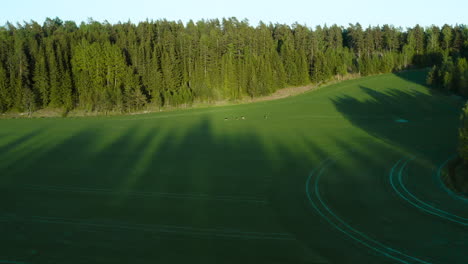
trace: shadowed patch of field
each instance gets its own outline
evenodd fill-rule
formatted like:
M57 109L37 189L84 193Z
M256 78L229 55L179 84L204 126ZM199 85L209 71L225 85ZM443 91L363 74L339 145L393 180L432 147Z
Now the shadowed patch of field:
M268 102L132 116L98 117L62 119L0 120L0 234L0 260L22 263L188 263L465 263L464 249L468 245L463 226L416 207L401 196L414 200L409 193L422 202L417 205L428 210L434 208L465 218L466 205L452 201L434 180L435 169L455 151L459 108L453 98L431 92L423 84L424 71L415 71L397 75L388 74L347 81L308 93ZM418 158L401 169L399 162L395 170L401 171L401 184L392 189L389 175L398 161L413 156Z

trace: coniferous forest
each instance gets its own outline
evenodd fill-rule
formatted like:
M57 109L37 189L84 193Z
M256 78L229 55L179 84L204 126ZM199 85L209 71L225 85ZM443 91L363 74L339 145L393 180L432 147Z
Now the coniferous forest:
M468 95L468 67L465 59L468 55L468 28L463 25L424 28L418 25L405 30L387 25L367 28L357 24L351 24L346 28L335 25L310 28L299 24L289 25L260 23L256 26L250 26L247 20L240 21L234 18L183 23L163 20L141 22L136 25L130 22L114 24L102 23L92 20L80 24L55 18L47 20L41 25L33 21L15 25L10 23L0 28L0 112L13 111L33 111L43 108L80 109L86 111L106 112L110 111L125 112L171 106L189 105L195 102L209 102L219 100L235 100L247 97L255 97L269 94L280 88L322 82L337 76L352 74L366 75L396 71L411 67L433 67L428 82L443 89Z

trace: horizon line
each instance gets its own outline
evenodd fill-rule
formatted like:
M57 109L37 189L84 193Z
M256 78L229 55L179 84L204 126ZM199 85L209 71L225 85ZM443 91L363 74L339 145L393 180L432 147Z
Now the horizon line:
M434 26L441 27L447 25L453 27L467 27L467 24L461 23L457 23L453 24L449 23L424 25L417 23L412 26L404 26L385 23L375 25L371 24L364 25L362 22L355 22L353 23L349 22L345 25L336 23L330 23L316 24L312 26L306 25L308 24L297 21L292 23L267 21L260 20L256 23L251 23L251 19L245 18L240 19L234 16L228 17L204 18L194 19L196 18L184 19L180 19L156 18L136 19L136 21L129 18L127 19L118 20L117 22L106 19L100 20L89 17L85 20L62 19L58 16L53 17L47 17L40 21L32 19L12 22L8 20L1 25L0 26L4 28L9 24L22 26L28 24L36 23L42 25L48 20L46 19L54 20L58 19L63 22L73 22L78 26L82 24L90 24L94 22L97 22L101 24L108 24L112 25L127 24L129 23L135 25L146 22L154 22L163 21L181 23L185 26L191 22L195 23L203 21L208 22L217 20L220 22L224 20L235 19L241 22L247 22L248 26L257 27L261 24L270 25L286 25L291 27L295 25L301 25L309 28L338 26L339 27L345 28L351 25L361 24L362 28L376 27L380 27L387 25L396 29L404 29L413 28L418 25L423 28L429 28Z

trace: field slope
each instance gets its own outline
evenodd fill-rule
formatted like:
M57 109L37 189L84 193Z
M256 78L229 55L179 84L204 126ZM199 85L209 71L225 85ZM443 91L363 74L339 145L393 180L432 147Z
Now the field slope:
M273 101L233 106L196 109L136 116L0 120L0 263L326 263L388 263L461 264L468 262L468 201L449 193L442 185L438 177L443 165L455 154L460 100L432 92L424 86L426 71L411 71L398 74L388 74L347 81L298 96Z

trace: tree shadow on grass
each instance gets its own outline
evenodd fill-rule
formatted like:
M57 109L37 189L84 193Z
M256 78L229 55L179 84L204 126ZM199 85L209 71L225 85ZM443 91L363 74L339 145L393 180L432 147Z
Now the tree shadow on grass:
M306 131L298 136L299 148L288 144L288 140L275 142L275 138L253 132L240 120L224 121L220 115L215 118L210 115L191 117L179 117L176 121L153 119L120 121L109 119L99 122L88 119L78 119L69 122L86 122L61 141L49 142L25 150L9 160L8 166L1 167L2 185L0 258L35 263L146 263L150 262L177 263L386 263L385 259L348 239L326 222L312 209L305 192L305 185L310 172L324 160L338 152L352 156L362 164L375 164L396 158L387 148L366 138L340 138L339 134L313 138ZM433 108L434 99L420 92L406 93L396 89L382 92L360 87L372 99L364 101L347 96L333 99L335 106L352 124L392 145L396 145L411 153L448 145L444 139L453 136L455 130L448 127L457 121L456 115L445 115L443 107ZM356 189L340 187L335 203L346 213L353 207L339 202L356 197ZM364 180L367 175L357 175L355 179L371 190ZM435 121L445 124L443 131L434 128ZM408 119L410 123L395 123L395 117ZM320 144L320 140L333 142L333 146ZM26 139L31 140L41 135L31 135ZM265 142L270 140L273 147L267 147ZM0 152L1 161L8 153ZM423 110L410 111L416 106ZM434 144L427 145L427 140L433 140ZM425 130L424 138L419 135Z
M5 144L0 146L0 153L7 153L13 150L14 150L29 140L37 136L37 135L41 133L41 131L40 129L36 129L23 135L21 135L17 137L13 140Z
M174 263L323 263L355 263L361 261L369 263L385 263L380 256L375 256L351 241L344 240L342 234L323 221L312 209L305 194L305 184L311 169L332 154L330 150L322 148L305 133L297 140L304 146L299 149L280 142L272 142L274 148L266 148L263 142L269 140L249 131L241 120L229 122L210 116L202 116L190 121L191 125L185 126L170 121L118 121L108 120L104 123L85 119L77 121L86 123L65 138L27 149L27 164L23 158L25 153L9 161L8 169L2 170L2 192L0 222L2 237L0 244L0 259L13 260L29 263L48 263L52 262L71 263L146 263L151 262ZM358 146L375 147L360 141L349 143L337 138L330 138L335 144L333 151L348 152ZM178 122L190 122L182 118Z
M416 155L429 156L437 150L444 156L448 155L456 150L461 104L430 90L426 93L416 90L409 89L388 88L381 90L377 90L360 85L361 90L369 98L362 100L346 95L331 99L337 110L355 126L365 131L376 138L384 141L391 145L397 146L408 153ZM433 159L437 160L444 157L432 155ZM416 83L420 84L418 79L412 79Z
M376 138L402 151L402 158L412 157L424 164L427 176L425 180L432 183L433 187L440 186L429 190L434 194L442 189L441 183L437 175L438 168L456 154L458 145L458 131L460 124L460 115L464 102L458 98L440 92L424 86L425 82L426 71L411 71L395 74L401 78L410 82L406 87L393 87L389 86L378 89L362 86L360 88L366 99L362 99L348 95L337 97L332 100L336 108L349 121L355 126ZM433 200L446 201L440 196Z
M409 72L394 74L410 83L405 87L392 87L390 83L385 86L376 87L360 86L361 93L356 96L344 95L333 98L332 101L338 111L354 126L370 135L378 141L382 141L393 151L400 152L400 158L405 159L413 156L417 162L412 162L403 173L411 176L406 181L407 186L419 199L440 209L458 213L466 212L466 205L458 203L445 194L439 186L436 173L441 164L456 153L458 138L459 118L463 104L461 100L432 89L425 87L425 71ZM429 214L421 224L440 219ZM453 263L464 260L459 257L452 259ZM446 229L458 226L455 225L446 225ZM466 240L460 240L461 245L466 245ZM451 255L456 257L458 251ZM428 226L427 230L435 230ZM413 207L414 212L419 210ZM404 200L399 197L404 205ZM408 216L408 221L412 220Z
M280 159L272 161L255 134L244 132L234 136L216 132L212 120L203 117L184 129L174 123L165 126L151 121L138 122L130 121L121 123L122 128L114 136L109 128L88 120L88 125L74 131L59 141L48 141L35 147L26 148L3 164L1 173L2 177L1 221L0 259L39 263L59 262L66 263L145 263L152 262L175 263L199 262L208 263L270 263L284 259L298 263L307 263L313 256L305 254L306 249L297 246L295 235L277 219L272 191L279 177L304 177L307 166L303 161L292 162L296 157L284 148ZM14 149L18 144L42 136L32 132L4 145L3 150ZM238 129L242 121L237 121L231 129ZM0 153L2 159L7 155L7 151Z

